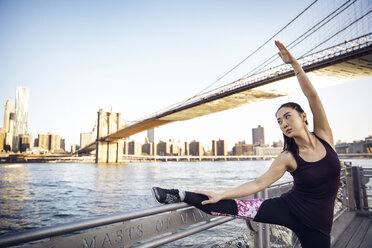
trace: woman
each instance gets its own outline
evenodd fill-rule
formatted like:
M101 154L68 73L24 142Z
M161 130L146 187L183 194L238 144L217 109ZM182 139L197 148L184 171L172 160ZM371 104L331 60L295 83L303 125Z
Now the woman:
M170 190L153 187L154 198L161 203L171 203L183 201L213 215L226 215L253 220L259 222L283 225L294 231L298 237L302 247L330 247L330 236L333 220L333 213L335 198L340 182L340 162L334 149L333 135L321 101L314 87L298 62L281 42L274 41L279 50L279 55L284 62L292 66L301 88L309 103L313 115L314 127L314 132L309 131L307 125L307 117L300 105L293 103L285 103L277 110L276 115L277 120L284 137L284 150L273 162L268 171L256 179L235 188L219 194L211 192L202 191L193 193L181 191L174 189ZM268 199L238 200L238 199L263 190L283 176L286 171L290 172L294 180L293 188L279 197Z

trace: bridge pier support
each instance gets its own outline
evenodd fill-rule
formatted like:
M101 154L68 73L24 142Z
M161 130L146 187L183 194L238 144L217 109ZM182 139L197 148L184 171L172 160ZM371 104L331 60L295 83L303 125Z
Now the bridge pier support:
M106 112L101 109L98 113L98 118L96 148L96 163L115 163L122 162L123 151L124 147L124 142L120 140L104 141L100 139L108 134L114 132L120 128L121 114L122 113Z
M115 163L122 162L123 150L124 149L123 142L121 141L115 143L103 141L97 141L96 144L96 163Z

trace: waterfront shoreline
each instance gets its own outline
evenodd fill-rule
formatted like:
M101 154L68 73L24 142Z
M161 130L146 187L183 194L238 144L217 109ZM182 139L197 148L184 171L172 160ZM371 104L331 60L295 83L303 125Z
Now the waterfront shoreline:
M136 155L124 155L122 160L117 163L145 162L197 162L210 161L214 162L223 161L258 161L273 160L277 156L270 156L242 155L238 156L234 155L228 156L158 156ZM66 154L44 154L40 155L30 154L11 154L0 154L0 163L72 163L95 163L95 156L70 156ZM358 153L354 154L338 154L340 159L372 159L372 154L367 154Z

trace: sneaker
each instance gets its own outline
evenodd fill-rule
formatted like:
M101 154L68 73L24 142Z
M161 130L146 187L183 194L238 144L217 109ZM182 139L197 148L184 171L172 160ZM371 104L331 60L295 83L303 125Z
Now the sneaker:
M153 187L152 189L152 193L154 197L159 203L168 204L177 203L181 202L181 200L179 194L179 190L175 189L165 189L157 187Z

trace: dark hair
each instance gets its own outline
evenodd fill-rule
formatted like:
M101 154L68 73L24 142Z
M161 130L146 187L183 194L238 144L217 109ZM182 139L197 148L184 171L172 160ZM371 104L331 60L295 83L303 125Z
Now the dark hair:
M288 151L296 158L297 158L299 154L298 147L294 139L287 136L283 133L284 142L283 151ZM281 108L286 107L290 108L295 110L300 114L304 113L304 111L300 105L294 102L288 102L283 104L277 109L276 115ZM307 126L308 124L307 119L305 122Z

